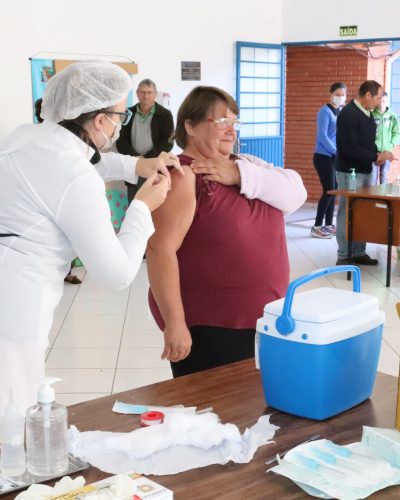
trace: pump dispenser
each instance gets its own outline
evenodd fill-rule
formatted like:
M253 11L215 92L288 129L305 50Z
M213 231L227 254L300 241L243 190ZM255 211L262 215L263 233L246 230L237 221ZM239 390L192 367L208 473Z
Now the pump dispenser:
M357 187L357 181L355 168L351 168L350 170L351 170L349 182L349 191L356 191Z
M55 391L51 384L62 380L57 378L46 377L38 380L39 387L37 395L37 404L29 408L26 413L26 434L27 456L27 468L30 473L39 476L50 476L59 475L66 471L69 463L68 459L67 444L67 411L66 407L55 402Z
M10 477L15 477L24 473L26 469L26 463L24 443L24 428L25 420L23 416L19 414L17 406L14 402L12 389L10 391L9 402L5 408L4 414L0 418L0 437L1 449L0 470L3 475Z

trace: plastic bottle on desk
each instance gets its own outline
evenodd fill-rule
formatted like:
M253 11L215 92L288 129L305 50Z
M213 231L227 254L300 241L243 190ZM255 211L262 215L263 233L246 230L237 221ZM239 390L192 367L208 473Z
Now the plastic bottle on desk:
M69 464L67 446L67 408L64 406L55 402L55 392L51 384L61 380L57 378L44 378L37 381L40 385L38 392L38 400L37 404L29 408L26 413L26 433L27 455L27 468L30 473L39 476L51 476L63 474L67 469Z
M400 196L400 174L396 174L396 177L393 183L393 194Z
M356 191L357 187L357 181L355 168L353 168L349 170L351 170L349 182L349 191Z
M26 469L26 460L24 444L24 430L25 418L18 413L18 409L13 400L12 390L10 392L10 398L9 402L5 408L4 414L0 418L0 439L1 447L0 470L3 475L10 477L15 477L24 473Z

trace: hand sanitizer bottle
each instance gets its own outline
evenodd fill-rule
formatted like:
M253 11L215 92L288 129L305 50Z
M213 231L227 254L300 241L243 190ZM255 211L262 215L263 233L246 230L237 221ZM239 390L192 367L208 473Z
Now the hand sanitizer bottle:
M400 173L396 174L396 177L393 183L393 194L400 196Z
M27 456L27 468L30 473L37 476L53 476L60 475L66 471L69 465L67 446L67 408L55 402L55 392L51 384L62 379L57 378L43 378L38 381L40 386L38 392L37 404L29 408L26 412L26 434Z
M356 191L357 187L357 181L355 168L352 168L351 171L349 182L349 191Z
M12 390L10 394L9 402L5 408L5 412L0 418L0 437L1 449L0 470L3 475L10 477L15 477L24 473L26 469L26 463L24 443L24 433L25 417L19 414L16 404L14 403Z

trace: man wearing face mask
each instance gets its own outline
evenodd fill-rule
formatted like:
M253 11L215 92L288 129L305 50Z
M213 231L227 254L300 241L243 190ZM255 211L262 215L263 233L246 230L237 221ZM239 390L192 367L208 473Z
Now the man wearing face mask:
M382 86L374 80L367 80L360 86L358 96L345 106L338 116L337 125L337 152L335 165L338 189L349 190L351 169L355 169L357 185L357 189L371 184L372 178L371 172L373 163L380 164L388 160L393 160L393 154L389 151L378 152L375 142L376 138L376 124L372 112L380 103L382 95ZM352 258L348 258L348 247L346 237L346 202L344 197L340 197L337 218L337 230L336 235L338 246L338 252L337 265L349 264L378 265L378 260L370 257L366 252L366 242L352 242Z
M331 239L336 233L336 229L333 223L333 219L335 204L335 196L328 194L329 190L337 189L336 174L334 165L336 153L336 125L338 113L342 108L345 103L346 97L346 85L341 82L336 82L331 85L330 90L330 102L321 107L317 116L316 145L313 160L314 166L319 176L323 192L318 205L315 223L311 230L311 236L323 239Z

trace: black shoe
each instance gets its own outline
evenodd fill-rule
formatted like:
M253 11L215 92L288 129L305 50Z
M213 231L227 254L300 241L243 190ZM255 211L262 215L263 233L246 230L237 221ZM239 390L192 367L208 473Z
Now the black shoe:
M83 283L82 282L76 275L72 275L68 274L64 279L64 282L75 285L79 285Z
M353 262L356 264L371 266L377 265L379 260L371 258L369 255L366 254L361 256L355 257L353 257Z
M353 259L349 258L338 258L336 264L337 265L350 265L354 264L354 263Z

